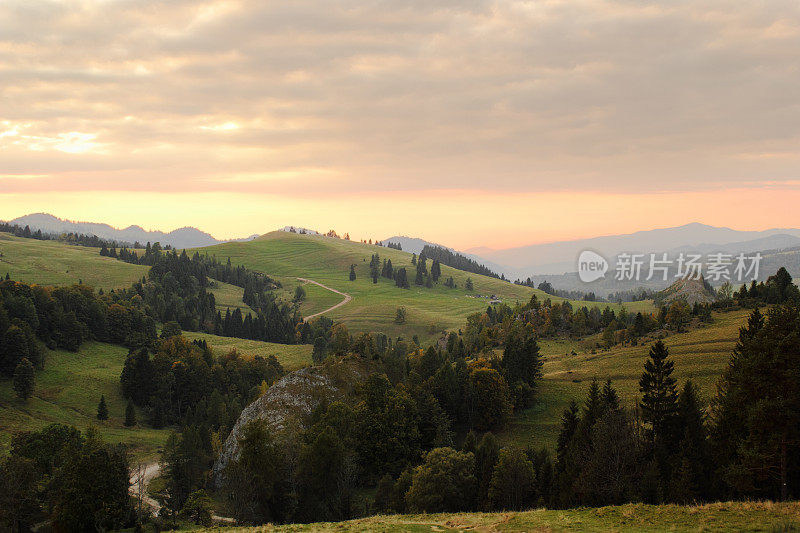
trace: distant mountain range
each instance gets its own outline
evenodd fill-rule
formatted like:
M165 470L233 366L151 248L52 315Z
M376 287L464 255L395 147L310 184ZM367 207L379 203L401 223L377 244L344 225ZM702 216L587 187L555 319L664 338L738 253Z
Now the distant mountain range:
M524 278L531 275L558 274L575 271L577 258L582 250L593 250L609 258L623 252L653 253L693 249L707 251L753 251L800 246L800 229L771 229L763 231L741 231L695 223L690 223L683 226L592 238L526 246L497 250L483 247L464 250L505 267L507 276Z
M105 239L132 244L136 242L143 244L150 242L159 242L163 245L169 245L175 248L190 248L208 246L223 242L196 228L190 227L183 227L167 233L159 231L148 231L139 226L134 225L123 229L118 229L104 223L77 222L61 219L49 214L39 213L23 216L7 222L23 227L27 225L34 231L39 230L46 233L67 233L71 232L96 236ZM241 241L252 240L257 234L243 239L235 239Z
M565 290L592 291L601 296L617 291L642 287L660 291L670 283L657 280L635 284L615 281L612 275L589 285L580 281L576 273L578 257L583 250L591 250L601 254L610 262L620 253L666 253L673 259L682 252L705 255L718 252L730 254L762 252L763 257L759 278L763 279L772 274L781 266L785 266L793 276L800 276L800 229L777 228L761 231L741 231L695 223L691 223L679 227L658 229L625 234L525 246L506 249L493 249L486 247L475 247L460 252L510 279L526 280L529 276L535 284L546 280L556 288ZM400 242L404 250L418 252L428 241L407 237L390 237L387 241Z

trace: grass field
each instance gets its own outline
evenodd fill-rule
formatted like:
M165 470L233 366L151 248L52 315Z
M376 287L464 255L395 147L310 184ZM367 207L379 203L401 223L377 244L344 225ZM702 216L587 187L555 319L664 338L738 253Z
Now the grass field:
M224 337L196 332L183 332L184 336L190 339L204 339L217 357L223 355L235 348L242 356L254 356L259 355L263 357L274 355L286 371L292 371L311 364L312 345L288 345L236 338Z
M463 326L466 316L489 306L489 296L494 295L511 305L527 302L534 293L542 299L550 297L541 291L484 276L477 275L442 266L442 279L453 276L457 289L449 289L439 284L430 289L413 285L415 271L409 253L362 243L318 236L273 232L249 242L227 243L200 249L223 260L229 256L234 264L240 264L277 278L283 285L283 293L288 300L299 283L297 277L308 278L353 296L350 303L329 313L330 318L343 322L353 331L383 332L392 336L418 336L423 343L433 341L442 330L452 330ZM393 281L382 278L374 285L369 276L369 260L373 253L378 253L382 259L391 259L394 267L406 267L412 287L407 290L396 288ZM341 301L341 296L311 285L304 285L309 296L299 309L305 316L322 311ZM406 307L408 321L402 325L394 324L397 307ZM625 306L630 310L652 310L651 302L635 302ZM350 265L356 265L357 280L352 282L348 278ZM468 276L473 280L474 291L466 291L464 286ZM562 299L551 297L556 302Z
M123 442L130 445L135 457L151 457L166 439L169 430L155 430L139 425L132 428L123 427L124 414L127 403L121 394L119 379L128 350L123 347L101 343L92 342L84 344L78 352L48 351L44 370L36 372L35 395L26 402L20 401L14 394L11 380L0 380L0 455L5 455L13 432L39 429L51 423L60 423L75 426L82 430L93 424L107 442ZM99 421L96 417L97 407L101 395L105 396L110 415L107 421ZM142 414L137 411L137 419L142 421Z
M231 284L215 281L215 286L208 291L214 294L217 309L224 316L228 308L232 312L239 307L244 317L248 314L253 314L252 309L242 301L244 289Z
M638 383L651 343L635 346L619 346L591 354L591 340L579 342L564 339L540 341L540 349L544 359L543 374L536 405L516 416L508 428L499 435L501 442L522 446L547 447L553 451L559 430L561 414L573 398L582 404L593 376L602 382L610 377L625 406L632 407L638 399ZM738 336L738 329L746 320L748 312L739 310L726 313L713 313L714 322L689 331L668 336L664 339L675 365L675 374L680 389L688 378L699 387L704 399L709 400L714 394L716 381L726 366Z
M99 255L99 249L68 245L57 241L44 241L20 238L4 233L0 233L0 274L4 277L7 272L14 280L43 285L71 285L80 281L97 289L102 288L107 291L112 288L126 288L146 274L149 267L130 264Z
M298 524L282 526L266 526L251 528L229 528L224 531L258 532L279 531L397 532L477 531L486 532L531 531L626 531L649 532L678 531L796 531L800 526L800 502L775 503L769 502L728 502L693 506L631 504L598 508L584 508L565 510L553 510L541 509L523 512L441 514L377 516L337 523Z

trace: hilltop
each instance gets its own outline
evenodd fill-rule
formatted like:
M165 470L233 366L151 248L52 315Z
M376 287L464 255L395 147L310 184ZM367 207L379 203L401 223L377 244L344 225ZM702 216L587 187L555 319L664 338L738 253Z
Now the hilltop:
M716 298L716 294L711 286L701 277L698 279L681 279L675 282L666 289L660 292L655 295L655 300L664 304L669 304L678 300L684 300L690 305L697 303L705 304L713 302Z
M493 299L511 305L528 302L534 293L539 299L564 300L535 289L484 276L468 273L442 265L442 279L431 288L413 285L412 253L343 239L276 231L249 242L228 243L197 249L221 260L230 257L232 264L240 264L278 279L283 285L283 297L290 300L297 285L303 285L308 297L300 306L301 314L308 316L325 310L342 301L342 296L297 278L312 280L351 296L351 302L325 314L331 319L342 322L355 332L381 332L394 337L418 335L424 345L438 338L442 331L460 328L468 315L486 309ZM375 284L369 276L369 264L372 254L379 254L381 260L390 259L395 268L404 267L412 277L410 289L400 289L390 280L381 277ZM652 310L651 302L637 302L625 305L628 310ZM396 313L401 306L407 311L405 323L395 323ZM453 277L456 288L446 288L441 281ZM349 282L348 275L351 264L355 267L357 279ZM472 280L474 290L468 291L465 287L468 278ZM573 306L595 305L589 302L573 302ZM611 308L620 309L618 305L610 304ZM602 308L607 304L597 303Z
M130 264L99 255L99 249L77 246L72 246L56 241L47 241L22 238L0 232L0 276L5 276L7 272L14 280L43 285L72 285L80 281L97 289L126 288L147 274L148 267Z

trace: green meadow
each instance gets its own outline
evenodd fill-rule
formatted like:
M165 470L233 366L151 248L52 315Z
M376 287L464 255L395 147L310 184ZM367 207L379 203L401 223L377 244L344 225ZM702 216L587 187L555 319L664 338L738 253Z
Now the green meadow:
M0 276L4 277L7 272L13 280L44 285L72 285L81 281L98 289L126 288L147 274L148 267L125 263L112 258L100 256L99 249L69 245L56 241L43 241L21 238L5 233L0 233Z
M311 355L312 345L288 345L252 340L212 335L198 332L183 332L184 336L189 339L205 340L216 356L223 356L235 349L241 356L248 357L260 356L265 358L273 354L287 371L297 370L312 363Z
M120 376L128 350L119 346L95 342L86 342L78 352L58 351L46 351L45 369L36 373L35 394L24 403L15 396L11 380L0 380L0 449L5 453L14 432L39 429L51 423L73 425L82 430L90 426L95 426L106 441L113 442L123 442L131 446L134 456L150 458L166 438L168 431L151 429L142 424L143 414L137 411L138 426L127 428L123 425L127 402L121 395ZM109 420L101 421L96 418L97 408L101 395L105 396L109 412Z
M307 278L352 296L351 302L325 315L346 324L352 331L383 332L393 337L417 335L423 344L434 341L444 330L456 330L463 325L468 315L486 309L492 295L511 305L527 302L534 293L541 299L548 298L558 302L564 299L549 296L541 291L485 276L467 273L443 265L441 281L430 289L413 285L415 269L411 262L413 254L388 248L340 239L273 231L253 241L224 244L198 249L222 260L230 257L233 264L240 264L274 277L282 283L284 297L290 301L296 286L303 284L308 296L299 309L306 316L323 311L342 301L341 296L314 285L301 282L296 278ZM381 259L391 259L393 267L406 267L411 289L397 289L393 281L380 277L375 285L369 275L369 261L373 253L378 253ZM626 303L628 311L652 311L652 302ZM395 324L395 318L398 307L406 308L406 324ZM452 276L458 288L449 289L441 283ZM350 265L355 265L357 279L349 282ZM465 290L466 278L472 278L474 291ZM573 302L573 305L595 305L587 302ZM619 305L611 304L612 309L620 309Z
M243 316L253 313L252 309L242 301L244 289L236 286L218 281L214 281L213 286L209 291L214 295L217 309L224 315L228 309L233 312L238 307L241 311Z

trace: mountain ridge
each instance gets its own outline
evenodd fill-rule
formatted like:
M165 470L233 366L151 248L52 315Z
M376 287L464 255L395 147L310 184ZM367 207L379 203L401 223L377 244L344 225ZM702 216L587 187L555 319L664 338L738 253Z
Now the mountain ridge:
M197 228L189 226L185 226L166 232L155 230L149 231L138 225L133 225L120 229L105 223L75 221L59 218L51 214L39 212L21 216L7 222L21 226L28 226L33 230L40 230L47 233L77 233L95 235L103 239L132 244L136 242L143 244L147 242L159 242L163 245L169 245L175 248L189 248L207 246L230 241L220 240ZM241 239L231 239L231 241L253 240L257 235Z

